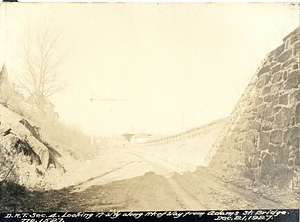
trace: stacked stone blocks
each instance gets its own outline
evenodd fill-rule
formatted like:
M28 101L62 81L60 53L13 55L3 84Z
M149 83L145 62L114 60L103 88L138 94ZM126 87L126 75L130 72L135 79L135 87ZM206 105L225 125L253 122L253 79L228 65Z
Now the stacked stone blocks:
M212 160L210 165L214 167L220 167L229 166L237 168L244 172L248 172L247 176L254 180L270 183L270 181L283 180L289 180L295 172L299 174L299 154L300 118L300 84L299 61L300 33L300 27L299 27L283 39L283 44L268 54L263 61L251 80L230 116L229 120L220 137L215 144L217 150L215 155ZM238 158L233 158L234 154ZM228 156L229 152L232 156Z

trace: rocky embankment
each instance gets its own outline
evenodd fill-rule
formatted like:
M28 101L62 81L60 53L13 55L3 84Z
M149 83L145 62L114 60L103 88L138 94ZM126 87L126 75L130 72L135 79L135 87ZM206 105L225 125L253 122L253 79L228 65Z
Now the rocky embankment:
M45 188L51 188L51 184L57 182L55 178L64 173L69 166L64 165L69 162L70 163L72 150L51 140L44 134L42 132L40 128L32 125L27 119L17 113L15 110L19 110L20 113L23 113L20 109L19 104L23 97L20 93L16 92L11 86L9 80L5 62L0 62L0 146L0 188L6 184L14 184L34 189ZM0 196L4 191L0 190Z
M0 165L1 169L0 174L0 182L11 182L31 188L38 188L45 187L47 177L49 173L53 174L54 170L56 175L63 174L66 170L63 164L63 157L66 153L62 154L63 150L58 151L58 147L53 148L42 136L39 128L31 125L29 121L0 104Z
M299 189L299 147L300 125L300 84L299 59L300 37L300 27L299 27L283 39L283 44L268 54L267 55L254 75L231 114L221 134L215 143L210 158L210 169L217 173L219 177L238 180L244 178L254 184L262 184L266 186L271 186L295 190Z

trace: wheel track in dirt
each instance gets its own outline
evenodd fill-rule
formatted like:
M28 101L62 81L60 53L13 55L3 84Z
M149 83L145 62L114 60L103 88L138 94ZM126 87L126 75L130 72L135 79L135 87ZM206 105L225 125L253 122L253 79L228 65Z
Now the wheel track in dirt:
M169 175L169 172L157 164L145 158L139 154L131 152L130 151L131 154L136 156L146 162L154 168L156 172L161 175L165 175L164 177L173 189L176 194L178 195L178 199L183 209L188 210L193 210L206 209L206 206L193 196L183 187L174 179Z
M231 193L240 197L250 204L254 206L258 209L272 209L283 208L287 209L288 207L280 203L259 194L243 188L231 183L227 183L213 176L201 171L197 170L192 174L201 178L208 185L212 187L220 187ZM168 176L164 178L166 178L175 191L187 206L189 206L193 209L198 209L196 210L205 209L212 209L211 205L203 202L198 199L214 199L213 196L205 192L205 189L202 189L201 195L202 197L197 199L196 197L191 194L191 191L184 188L185 187L178 179ZM147 157L153 158L158 160L167 162L175 166L180 167L185 171L190 171L187 167L174 163L158 157L155 157L145 153L137 151L138 152L129 152L133 155L137 156L145 161L151 165L163 175L167 173L162 167L148 159ZM222 204L216 203L213 208L218 209L222 208ZM187 198L183 197L185 194ZM195 204L194 207L190 205ZM201 185L199 188L201 189Z
M122 169L127 166L135 162L136 161L132 161L118 167L112 169L108 171L103 173L103 174L93 177L92 177L87 180L83 182L81 182L73 186L75 187L73 191L74 192L82 191L92 185L98 182L96 181L102 178L107 175Z
M182 169L182 171L190 171L190 168L187 167L181 164L175 163L168 160L164 158L162 158L148 154L143 152L137 151L133 152L135 153L131 152L128 153L139 155L140 158L141 155L151 157L149 158L154 158L161 161L166 162L172 165L173 166L175 166Z
M231 183L227 183L220 180L213 176L206 173L200 171L196 171L195 174L211 183L216 184L220 186L225 188L232 193L234 193L239 196L243 198L249 202L254 203L257 207L257 209L276 209L280 208L284 209L288 209L289 207L282 204L271 199L261 195L262 194L255 193L250 190L245 189L236 185Z
M132 161L94 178L89 179L86 183L96 180L106 175L122 169L128 165L137 162L143 162L150 166L153 168L154 174L161 175L160 177L153 177L157 184L164 180L172 191L168 194L176 197L172 199L174 203L169 205L177 208L173 210L202 210L225 209L236 209L236 207L241 207L237 201L242 200L246 205L252 209L272 209L287 208L286 206L253 192L237 186L231 183L227 183L211 175L204 171L198 170L192 173L189 171L188 167L183 166L139 151L127 151L126 153L136 157L141 161ZM125 202L114 205L109 204L105 206L98 206L98 208L107 209L119 209L117 210L127 209L132 210L125 206L132 206L139 209L155 210L156 208L153 201L157 203L157 208L162 209L164 205L160 204L151 194L152 191L146 190L148 193L139 197L135 193L136 189L144 193L142 186L144 177L139 177L132 186L126 188L127 197ZM155 194L157 199L164 201L163 197L167 197L167 193L161 192L162 197ZM223 199L222 198L228 194L230 202L226 204L227 198ZM174 170L175 167L180 172L185 172L182 176ZM233 200L236 196L238 200ZM140 206L136 207L138 203Z

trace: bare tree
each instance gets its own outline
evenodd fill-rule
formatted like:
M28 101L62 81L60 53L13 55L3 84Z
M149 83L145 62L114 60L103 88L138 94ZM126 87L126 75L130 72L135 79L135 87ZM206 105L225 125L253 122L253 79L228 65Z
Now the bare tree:
M68 51L62 51L63 42L62 33L62 28L52 25L50 22L42 25L33 25L29 22L25 25L23 25L22 33L20 37L18 46L13 48L18 61L18 68L16 71L16 85L23 91L30 95L34 100L34 102L38 109L40 111L44 110L45 103L47 98L61 91L66 87L66 83L62 79L61 69Z

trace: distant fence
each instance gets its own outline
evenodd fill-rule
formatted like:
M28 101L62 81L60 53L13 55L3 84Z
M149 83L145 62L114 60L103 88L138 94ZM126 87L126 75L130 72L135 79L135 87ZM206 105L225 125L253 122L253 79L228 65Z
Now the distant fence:
M153 140L149 140L149 141L142 144L152 145L150 146L156 146L168 144L173 142L177 142L185 140L191 138L201 135L205 134L212 130L216 127L218 127L223 123L225 122L228 117L226 117L211 122L207 124L193 128L187 130L177 134L166 137L161 138Z

